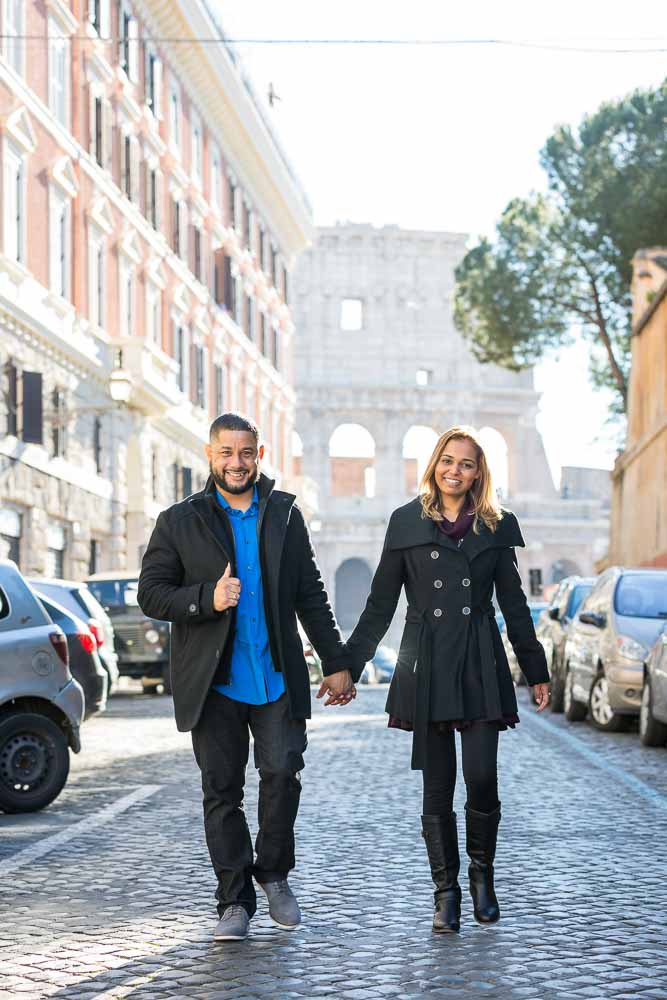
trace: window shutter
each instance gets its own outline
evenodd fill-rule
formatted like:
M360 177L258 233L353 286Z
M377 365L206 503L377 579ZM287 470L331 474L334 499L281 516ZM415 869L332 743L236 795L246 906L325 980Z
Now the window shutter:
M43 400L42 373L34 372L22 372L22 438L25 443L43 444Z

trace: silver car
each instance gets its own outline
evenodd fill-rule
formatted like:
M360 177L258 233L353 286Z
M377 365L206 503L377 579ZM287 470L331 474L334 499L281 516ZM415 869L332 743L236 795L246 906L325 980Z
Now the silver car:
M55 799L65 784L69 771L69 747L76 753L80 750L79 728L83 719L84 699L83 690L69 672L67 641L62 629L53 623L39 600L11 560L0 560L0 810L13 813L34 811L43 808Z
M651 648L647 657L639 721L639 733L641 742L646 746L664 746L667 742L667 622L665 622L661 632Z
M618 731L625 728L629 719L639 714L646 661L649 649L662 629L667 611L667 570L611 568L602 574L581 606L566 641L565 658L564 708L566 717L571 721L580 721L589 713L592 724L601 730Z

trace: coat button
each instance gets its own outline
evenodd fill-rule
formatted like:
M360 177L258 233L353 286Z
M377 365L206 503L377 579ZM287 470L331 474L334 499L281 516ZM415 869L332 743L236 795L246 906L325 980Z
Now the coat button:
M437 550L433 550L430 555L431 555L431 558L434 559L434 560L439 558L439 553Z
M194 614L197 610L197 606L195 603L191 603L189 607L189 611Z
M462 609L462 613L465 615L470 615L471 611L470 607L467 607L467 606Z
M434 580L434 587L437 589L441 589L443 586L443 582L441 579L438 579Z
M437 608L433 611L434 616L438 618L442 616L442 609L438 608Z
M462 581L462 585L465 587L469 587L471 582L469 578L464 578Z

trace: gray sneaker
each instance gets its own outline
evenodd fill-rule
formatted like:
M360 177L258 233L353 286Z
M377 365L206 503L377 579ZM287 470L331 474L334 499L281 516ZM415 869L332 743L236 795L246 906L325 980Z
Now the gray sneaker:
M274 923L281 928L287 930L294 930L301 924L301 913L297 900L289 886L287 879L277 881L260 884L267 897L269 904L269 914Z
M240 905L232 905L227 907L217 924L213 935L214 940L231 941L238 941L243 940L248 936L249 924L250 920L246 909Z

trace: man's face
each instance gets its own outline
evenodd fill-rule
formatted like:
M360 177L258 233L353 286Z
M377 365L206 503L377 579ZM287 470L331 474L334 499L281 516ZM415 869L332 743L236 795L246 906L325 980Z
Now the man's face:
M236 495L252 490L259 477L260 471L260 462L264 453L264 446L257 447L253 434L247 431L222 430L205 448L211 474L218 488L225 493Z

